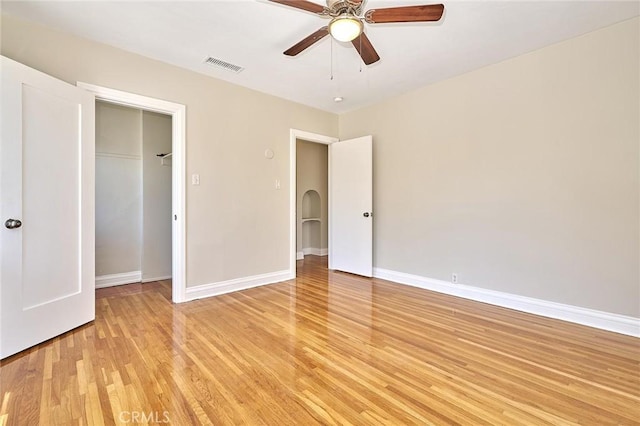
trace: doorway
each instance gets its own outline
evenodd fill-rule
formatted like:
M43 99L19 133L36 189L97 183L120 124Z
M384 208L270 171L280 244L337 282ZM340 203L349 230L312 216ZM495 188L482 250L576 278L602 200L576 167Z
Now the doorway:
M156 113L165 114L171 116L171 224L171 260L172 302L179 303L186 301L186 273L185 266L186 262L185 243L185 181L184 177L185 163L186 128L186 106L162 100L79 82L78 86L94 94L96 100ZM163 161L159 157L157 161Z
M171 186L171 151L172 145L171 116L97 100L95 106L95 155L96 179L95 264L96 288L134 283L158 281L171 279Z
M322 245L322 204L324 203L328 211L330 202L328 189L324 201L318 192L318 199L311 191L307 196L307 205L303 206L304 194L309 190L316 191L310 187L304 190L301 195L298 195L298 166L297 161L298 141L303 141L311 145L320 144L327 146L338 141L338 138L307 132L291 128L290 135L290 255L289 275L291 279L296 278L296 262L299 256L304 254L303 238L306 232L309 239L317 238L321 242L309 245ZM331 225L328 213L324 222L327 232L326 242L327 254L331 245L330 232ZM322 247L315 251L316 247L308 247L308 254L323 254ZM330 179L327 173L327 188L330 187ZM331 256L329 255L328 264L331 269ZM300 204L300 212L298 212L298 204ZM306 219L303 226L303 218ZM314 198L317 204L313 203ZM305 214L310 215L305 218ZM298 250L299 246L303 250ZM316 216L319 212L320 216Z
M297 190L296 211L297 222L296 227L297 234L296 243L297 247L296 260L303 260L305 255L328 256L328 145L298 139L296 155Z
M339 141L337 138L291 129L290 137L290 257L289 278L293 280L296 276L297 211L296 207L297 193L297 140L303 140L328 145L328 197L327 201L328 213L328 268L369 277L373 275L373 141L372 135Z

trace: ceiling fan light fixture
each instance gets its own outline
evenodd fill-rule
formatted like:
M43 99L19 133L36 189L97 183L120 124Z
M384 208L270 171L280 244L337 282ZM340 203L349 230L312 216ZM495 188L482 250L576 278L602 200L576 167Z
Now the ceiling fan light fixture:
M334 39L343 42L349 42L355 39L362 33L363 25L360 19L350 14L343 14L332 19L329 25L329 32Z

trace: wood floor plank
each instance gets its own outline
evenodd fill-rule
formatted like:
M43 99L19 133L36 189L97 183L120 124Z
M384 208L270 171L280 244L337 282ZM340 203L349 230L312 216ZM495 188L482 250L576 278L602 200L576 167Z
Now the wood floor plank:
M178 425L204 424L221 425L356 425L453 424L476 425L602 425L613 424L640 425L640 339L537 316L387 282L326 270L326 259L308 255L298 265L298 279L178 305L170 303L170 281L122 286L97 290L95 321L0 362L0 425L73 424L99 425L168 423Z

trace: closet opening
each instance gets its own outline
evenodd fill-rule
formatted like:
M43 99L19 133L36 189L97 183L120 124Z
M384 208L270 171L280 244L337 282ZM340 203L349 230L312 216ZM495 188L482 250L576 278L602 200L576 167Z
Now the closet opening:
M97 99L95 118L96 141L95 151L96 179L95 204L96 208L95 241L96 288L127 284L172 280L172 116L161 113L104 101Z

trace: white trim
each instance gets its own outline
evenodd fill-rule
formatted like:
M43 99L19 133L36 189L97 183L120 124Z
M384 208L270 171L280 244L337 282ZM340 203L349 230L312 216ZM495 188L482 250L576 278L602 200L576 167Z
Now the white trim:
M168 280L172 279L172 276L170 275L166 276L164 276L149 278L145 278L141 280L142 283L146 283L153 282L157 281Z
M285 281L289 279L289 270L275 272L235 279L208 284L201 285L193 287L186 288L186 299L187 301L209 297L265 285Z
M296 254L296 260L303 260L304 258L304 252L302 251L298 251Z
M296 204L297 194L296 146L297 139L329 145L340 140L337 138L313 133L296 129L290 129L290 147L289 151L290 165L289 173L290 181L290 236L289 265L288 278L293 280L296 276L296 262L299 258L296 250L297 242ZM330 235L332 222L330 216L328 219L328 233L329 237L328 246L331 247L331 239ZM328 175L328 195L331 191L331 179ZM330 197L327 201L329 208L331 204ZM331 257L329 257L329 268L331 268ZM328 164L329 169L331 164Z
M322 248L316 248L310 247L308 248L304 248L302 251L303 255L328 256L328 249L326 248L320 249Z
M558 319L640 338L640 318L637 318L570 305L553 302L460 284L453 284L449 282L380 268L374 268L374 277L398 283L477 301L551 318Z
M95 288L102 288L115 286L134 283L140 283L142 274L141 271L131 271L131 272L112 274L100 276L95 276Z
M172 211L176 218L172 223L172 299L174 303L180 303L186 301L186 252L185 185L186 158L185 154L186 144L186 109L185 105L116 90L86 83L78 82L77 86L85 89L94 94L96 99L150 111L166 114L172 116Z

